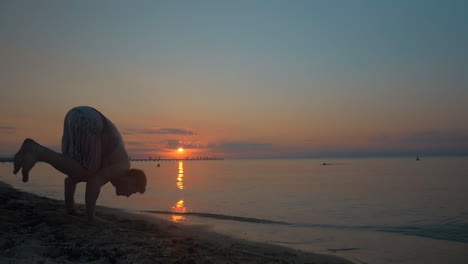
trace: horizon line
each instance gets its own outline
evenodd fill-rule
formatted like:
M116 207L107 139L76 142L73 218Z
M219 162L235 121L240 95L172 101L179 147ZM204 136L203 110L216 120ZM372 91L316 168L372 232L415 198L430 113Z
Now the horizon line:
M231 157L218 157L215 159L224 160L239 160L268 159L311 159L334 158L380 158L417 157L421 158L426 157L468 157L468 151L463 151L459 152L432 152L426 153L422 152L416 153L418 152L397 152L399 153L391 152L368 152L336 153L328 153L305 155L295 155L273 156L263 155L253 156L249 156L241 157L243 156ZM14 156L6 155L0 155L0 162L13 162ZM204 160L202 159L197 159L188 157L190 159L182 158L170 158L170 160ZM144 158L132 157L131 160L143 160L148 158ZM167 160L165 159L159 159L162 160Z

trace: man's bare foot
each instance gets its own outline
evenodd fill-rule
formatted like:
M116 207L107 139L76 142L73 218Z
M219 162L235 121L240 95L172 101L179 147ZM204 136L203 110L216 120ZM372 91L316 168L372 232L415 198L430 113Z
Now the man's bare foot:
M23 182L27 182L29 178L29 172L34 166L37 161L36 144L38 144L31 139L27 138L24 141L20 149L14 158L14 175L22 168Z

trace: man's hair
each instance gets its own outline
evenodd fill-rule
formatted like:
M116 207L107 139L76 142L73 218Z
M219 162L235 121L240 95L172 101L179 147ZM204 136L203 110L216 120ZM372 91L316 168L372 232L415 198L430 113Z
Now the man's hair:
M142 194L144 193L146 189L147 179L144 171L139 169L135 169L133 168L128 170L128 176L134 178L137 186L137 191L141 193Z

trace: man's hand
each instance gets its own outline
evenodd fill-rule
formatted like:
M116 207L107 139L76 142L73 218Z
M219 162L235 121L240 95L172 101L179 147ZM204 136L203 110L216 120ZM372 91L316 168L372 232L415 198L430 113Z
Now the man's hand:
M85 202L86 206L86 210L89 222L95 222L94 218L96 203L98 197L100 193L100 190L102 186L102 182L99 178L95 177L94 177L90 179L89 179L86 185Z

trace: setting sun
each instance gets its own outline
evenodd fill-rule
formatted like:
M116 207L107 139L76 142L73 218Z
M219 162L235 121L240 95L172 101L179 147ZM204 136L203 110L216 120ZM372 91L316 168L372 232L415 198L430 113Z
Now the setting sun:
M178 151L179 152L184 152L184 149L183 148L179 148Z

